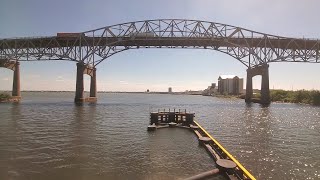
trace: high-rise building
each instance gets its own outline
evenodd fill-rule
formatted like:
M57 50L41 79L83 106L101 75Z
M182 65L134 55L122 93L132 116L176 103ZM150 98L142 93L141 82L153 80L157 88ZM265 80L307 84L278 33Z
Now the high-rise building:
M172 93L172 87L169 87L168 89L168 93Z
M220 75L218 79L218 92L221 94L229 94L238 95L242 93L243 91L243 78L239 78L238 76L230 75Z

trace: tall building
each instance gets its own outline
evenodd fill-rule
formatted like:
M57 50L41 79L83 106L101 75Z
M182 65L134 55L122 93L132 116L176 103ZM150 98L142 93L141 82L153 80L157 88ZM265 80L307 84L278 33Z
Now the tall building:
M221 94L229 94L238 95L242 93L243 93L243 78L239 78L238 76L230 75L220 75L218 79L218 92Z
M172 93L172 87L169 87L168 89L168 93Z

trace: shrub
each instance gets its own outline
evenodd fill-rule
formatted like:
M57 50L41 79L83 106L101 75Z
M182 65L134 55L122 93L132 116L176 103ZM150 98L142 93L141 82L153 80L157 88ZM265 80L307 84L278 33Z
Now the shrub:
M312 90L313 91L302 90L294 91L276 90L272 90L271 89L270 94L271 101L292 102L290 103L302 103L316 105L320 105L320 91Z
M9 94L4 93L0 93L0 99L7 99L11 97Z
M312 101L311 104L316 105L320 105L320 92L318 91L313 90L313 91L310 92L310 96Z
M261 94L259 93L254 93L252 97L252 98L259 99L261 98Z

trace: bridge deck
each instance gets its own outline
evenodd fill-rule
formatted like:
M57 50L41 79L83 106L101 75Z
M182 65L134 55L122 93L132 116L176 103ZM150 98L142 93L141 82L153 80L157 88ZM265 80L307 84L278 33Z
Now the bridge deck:
M181 19L158 19L156 20L150 20L131 22L113 25L78 33L58 33L57 36L50 37L46 37L6 39L0 39L0 59L24 61L47 60L69 60L78 62L82 62L95 66L111 56L124 50L140 48L178 48L213 49L227 54L236 59L248 67L254 67L273 62L302 62L319 63L320 41L312 39L300 39L277 36L258 32L234 26L218 23L204 21Z
M199 37L80 37L45 37L41 38L0 39L0 49L12 49L35 48L58 48L63 47L86 46L90 47L97 46L154 46L159 47L163 46L184 47L194 46L213 47L235 47L239 46L248 47L272 48L289 49L296 49L315 50L319 49L319 40L297 39L292 38L280 39L268 39L266 42L264 38L227 38L217 37L213 38Z

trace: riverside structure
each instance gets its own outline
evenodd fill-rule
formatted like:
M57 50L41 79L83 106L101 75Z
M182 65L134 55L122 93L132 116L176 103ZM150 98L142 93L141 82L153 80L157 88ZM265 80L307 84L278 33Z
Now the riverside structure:
M76 85L75 102L92 101L96 101L96 66L113 55L130 49L147 48L171 48L194 49L209 49L219 51L227 54L233 57L247 67L246 102L251 102L252 94L252 78L258 75L262 75L261 88L261 104L270 104L269 79L269 63L274 62L298 62L319 63L320 41L315 39L293 38L284 37L266 34L230 25L205 21L181 19L157 19L124 23L113 25L78 33L57 33L57 36L43 37L32 37L8 39L0 39L0 66L14 70L14 82L12 96L20 98L20 82L19 61L62 60L73 61L77 63L77 76ZM90 98L85 98L83 94L83 73L91 76L90 94ZM14 67L13 69L6 65L11 63Z
M165 109L162 111L154 112L150 113L150 124L148 127L148 131L154 131L158 129L167 128L173 128L177 127L180 128L189 129L193 131L199 140L199 144L204 146L209 154L216 162L217 168L202 173L191 177L185 180L197 180L206 179L219 174L223 175L226 179L235 180L235 179L242 180L255 180L256 178L246 169L240 164L238 160L233 157L230 153L199 124L194 119L195 113L189 113L185 110L180 110L166 111Z
M218 91L220 94L224 94L224 93L228 94L237 95L241 94L243 90L243 79L238 77L239 76L229 75L220 75L218 79Z

